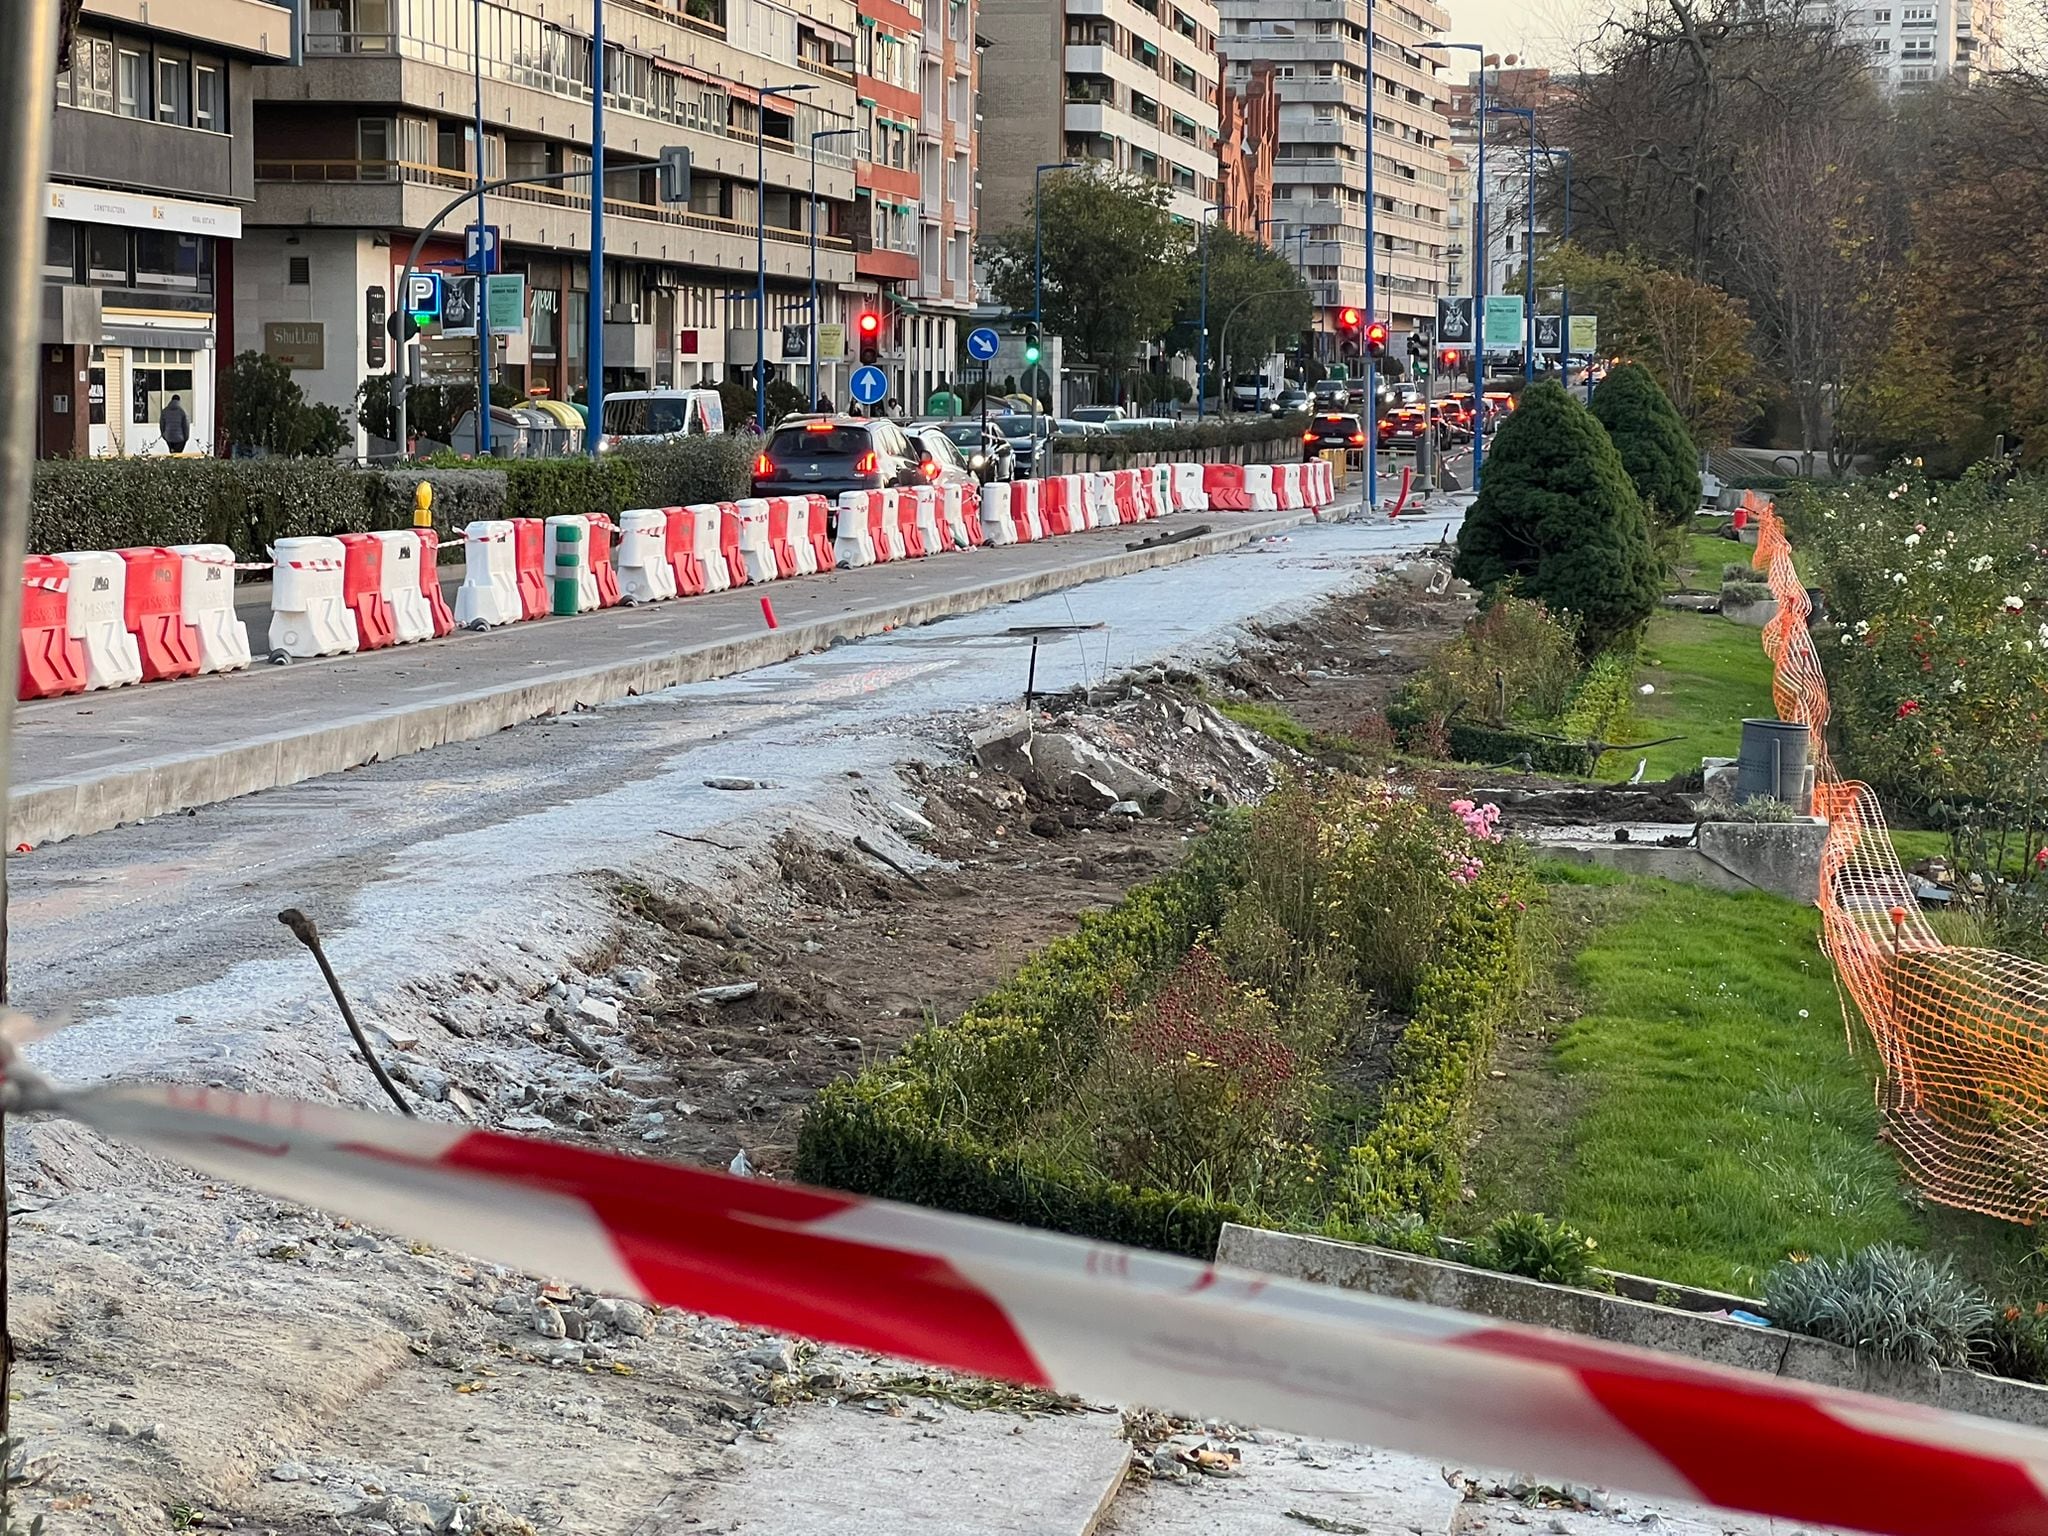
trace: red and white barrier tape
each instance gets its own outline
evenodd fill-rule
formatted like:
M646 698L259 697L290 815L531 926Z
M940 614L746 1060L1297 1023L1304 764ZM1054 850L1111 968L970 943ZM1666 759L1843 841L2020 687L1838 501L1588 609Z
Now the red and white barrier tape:
M1190 1261L895 1204L492 1133L281 1099L172 1086L57 1092L21 1073L11 1085L18 1108L59 1111L205 1173L494 1262L693 1312L1095 1398L1145 1404L1496 1467L1511 1467L1889 1536L2048 1536L2048 1434L1376 1297L1203 1266Z

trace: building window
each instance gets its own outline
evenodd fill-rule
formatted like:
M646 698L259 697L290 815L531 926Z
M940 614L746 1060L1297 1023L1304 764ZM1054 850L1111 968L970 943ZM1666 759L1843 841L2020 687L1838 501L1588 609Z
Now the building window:
M44 278L63 284L77 283L78 278L77 269L79 225L54 220L47 223Z
M191 126L190 61L186 55L161 53L156 57L156 117L161 122L177 126Z
M156 425L160 420L163 407L174 394L189 404L194 398L194 352L156 348L138 348L130 352L131 425Z
M206 131L227 132L229 127L226 117L223 73L218 67L210 65L197 65L194 71L194 105L193 126Z
M72 71L58 78L58 98L81 109L111 113L115 110L114 77L115 73L114 50L111 39L81 36L74 40Z
M87 226L87 278L91 283L126 287L129 281L129 240L127 230L106 226Z
M174 289L190 292L211 291L211 243L200 236L144 230L135 233L135 286Z
M117 109L120 115L135 118L142 118L151 115L145 55L137 51L122 49L118 51L116 78Z

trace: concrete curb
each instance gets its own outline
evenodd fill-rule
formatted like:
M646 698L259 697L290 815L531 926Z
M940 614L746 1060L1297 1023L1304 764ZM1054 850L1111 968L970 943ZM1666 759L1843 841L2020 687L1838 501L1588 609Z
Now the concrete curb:
M1846 1348L1779 1329L1762 1328L1683 1309L1524 1278L1365 1245L1225 1224L1218 1246L1217 1263L1568 1332L1819 1385L1851 1389L1963 1413L2048 1428L2048 1388L1964 1369L1881 1369Z
M1080 564L877 605L750 636L623 662L603 664L532 681L490 686L414 705L357 713L322 726L243 740L216 750L182 753L18 787L9 798L9 829L15 842L37 846L441 746L482 738L510 726L574 709L770 666L832 644L1028 599L1086 583L1144 572L1244 546L1256 539L1315 520L1313 513L1261 515L1256 523L1169 544L1113 552Z

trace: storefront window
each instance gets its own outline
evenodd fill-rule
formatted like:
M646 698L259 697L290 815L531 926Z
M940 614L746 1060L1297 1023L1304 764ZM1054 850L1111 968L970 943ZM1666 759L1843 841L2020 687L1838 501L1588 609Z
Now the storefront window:
M140 230L135 236L135 282L137 287L161 287L193 292L210 291L212 286L211 242L201 236Z
M559 322L560 296L558 290L550 288L537 288L532 291L529 325L529 341L531 353L536 359L554 360L559 348Z
M164 406L173 395L179 396L189 415L194 402L194 352L153 348L133 350L130 354L130 423L136 425L154 425L159 422Z

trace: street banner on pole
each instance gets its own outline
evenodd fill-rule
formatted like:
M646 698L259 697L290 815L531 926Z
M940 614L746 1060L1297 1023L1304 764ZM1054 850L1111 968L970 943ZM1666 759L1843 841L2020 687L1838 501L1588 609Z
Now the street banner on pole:
M524 334L526 326L526 280L524 274L493 274L486 279L486 319L490 334L507 336Z
M1540 354L1554 354L1561 350L1563 342L1563 317L1559 314L1538 314L1535 318L1535 350Z
M441 335L450 338L476 335L478 324L478 279L474 276L450 276L444 281L441 312Z
M821 323L816 326L817 354L820 361L842 361L846 355L845 341L846 331L844 323Z
M1574 354L1594 354L1598 347L1598 319L1596 315L1573 313L1570 318L1569 329L1569 347Z
M1471 296L1438 297L1436 337L1439 344L1462 348L1471 345L1474 338L1473 300Z
M1523 343L1524 321L1524 301L1522 295L1488 295L1485 300L1484 321L1484 345L1489 348L1504 348L1519 349Z

